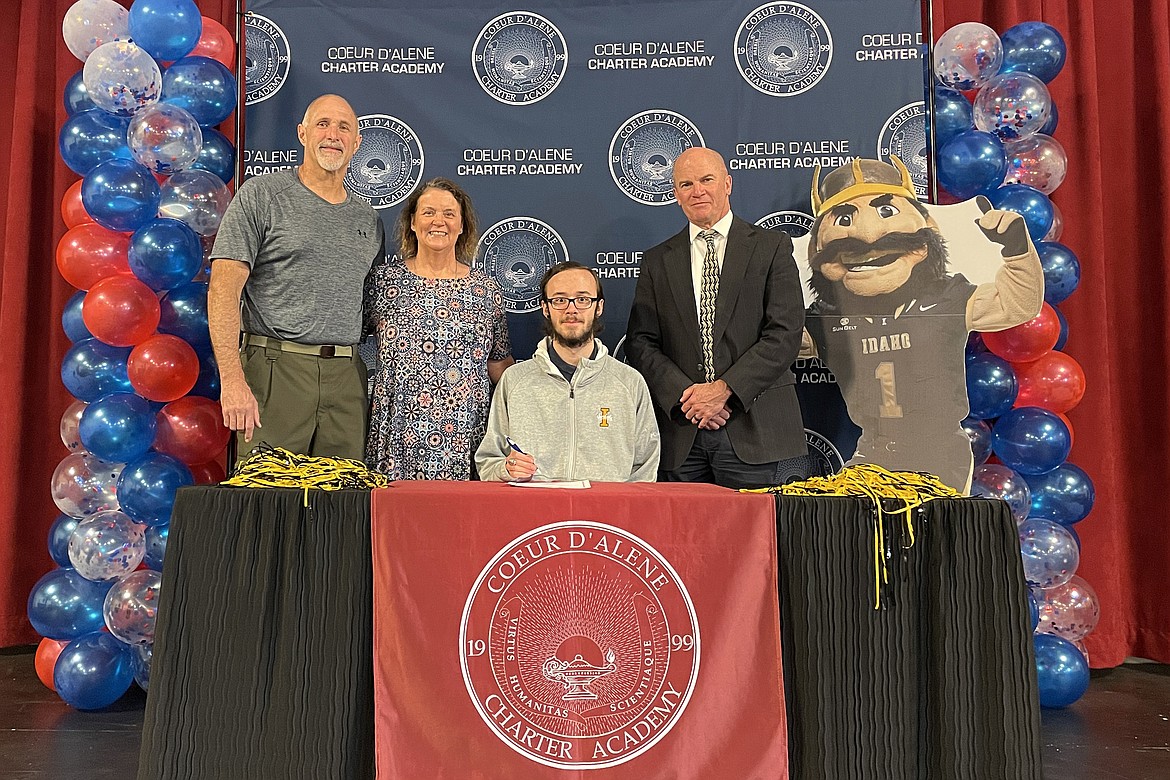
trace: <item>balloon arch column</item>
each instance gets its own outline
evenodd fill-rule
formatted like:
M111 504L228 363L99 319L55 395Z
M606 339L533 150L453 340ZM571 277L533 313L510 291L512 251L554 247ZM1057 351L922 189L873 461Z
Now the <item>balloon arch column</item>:
M972 493L1007 500L1018 522L1025 575L1031 588L1035 653L1042 706L1063 707L1079 699L1088 686L1088 659L1082 640L1097 625L1100 609L1093 588L1076 573L1081 551L1074 524L1085 518L1094 503L1094 486L1087 473L1068 461L1074 430L1066 415L1083 397L1086 381L1080 364L1062 351L1068 336L1067 325L1057 306L1075 291L1081 277L1077 256L1059 240L1063 226L1059 210L1049 197L1065 178L1068 164L1064 149L1054 137L1059 114L1046 86L1061 71L1067 54L1061 33L1041 21L1015 24L1001 35L981 23L967 22L947 30L934 46L933 134L936 146L935 171L943 203L985 194L996 207L1021 214L1036 245L1044 271L1045 292L1043 310L1034 320L1001 332L971 335L967 352L967 385L971 416L963 424L971 439L976 463Z
M82 178L68 189L60 208L67 231L57 246L56 261L61 275L78 290L67 303L61 323L72 344L61 366L62 381L76 400L64 413L59 432L68 452L54 472L51 490L61 514L52 526L47 544L57 567L35 585L27 601L30 621L43 638L35 656L38 676L70 705L83 709L102 709L120 698L134 681L148 686L155 616L172 503L179 486L223 480L222 456L229 436L221 418L217 369L212 358L206 311L206 257L229 199L236 149L216 127L236 109L235 43L230 33L215 20L201 17L193 0L136 0L128 11L113 0L79 0L67 11L62 27L65 45L85 66L68 81L63 98L69 115L59 134L59 151L66 165Z

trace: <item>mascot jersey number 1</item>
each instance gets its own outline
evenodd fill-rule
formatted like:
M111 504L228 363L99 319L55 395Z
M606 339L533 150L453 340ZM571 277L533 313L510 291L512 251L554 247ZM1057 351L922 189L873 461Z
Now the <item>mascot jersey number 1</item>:
M927 208L919 202L906 167L894 156L891 164L862 158L832 170L818 185L819 170L814 175L812 200L815 219L810 231L809 260L814 301L808 310L807 327L818 354L837 378L850 418L863 430L850 464L869 462L891 470L930 472L957 490L968 492L973 463L970 441L960 425L968 413L965 378L965 346L969 331L997 331L1026 322L1039 314L1043 300L1043 271L1021 215L995 209L980 195L978 227L987 238L999 246L1003 261L992 282L975 286L959 273L948 273L948 244Z

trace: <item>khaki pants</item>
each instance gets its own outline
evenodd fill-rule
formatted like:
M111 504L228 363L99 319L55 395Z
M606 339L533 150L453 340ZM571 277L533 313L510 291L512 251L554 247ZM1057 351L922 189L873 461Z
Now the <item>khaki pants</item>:
M258 443L263 442L297 453L320 457L339 457L363 460L368 412L366 367L355 347L353 356L325 358L282 351L274 346L263 347L250 345L241 349L241 360L245 377L257 400L262 426L254 431L252 441L244 442L242 433L237 433L237 463L245 458Z

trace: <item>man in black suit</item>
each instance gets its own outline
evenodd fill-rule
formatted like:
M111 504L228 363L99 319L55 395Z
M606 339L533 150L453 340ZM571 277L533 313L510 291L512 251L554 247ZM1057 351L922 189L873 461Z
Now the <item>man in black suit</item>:
M624 347L630 363L642 373L653 396L662 442L660 480L711 482L733 488L770 486L808 477L809 461L791 367L799 351L804 320L803 298L790 240L784 233L758 228L730 213L731 180L721 155L707 148L690 148L678 156L673 167L674 194L690 224L678 234L644 253Z

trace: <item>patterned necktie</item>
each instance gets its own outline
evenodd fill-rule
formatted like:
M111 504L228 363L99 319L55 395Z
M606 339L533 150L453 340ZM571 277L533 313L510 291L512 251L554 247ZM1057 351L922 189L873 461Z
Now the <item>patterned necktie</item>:
M719 281L718 257L715 243L716 231L708 229L699 232L697 236L705 240L707 250L703 265L700 296L699 321L705 378L707 382L712 382L715 378L713 347L713 330Z

